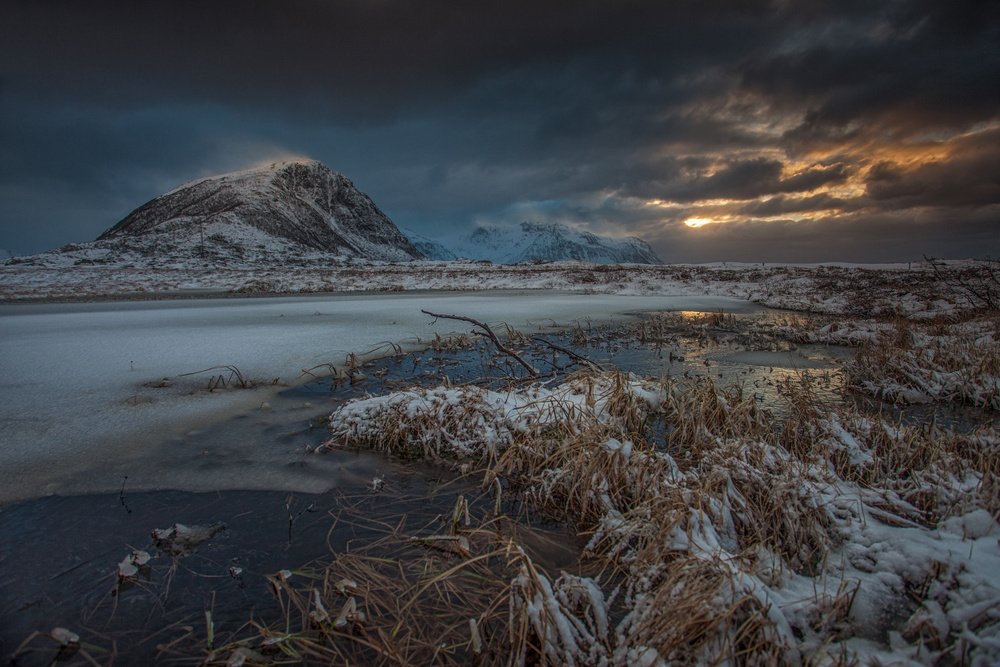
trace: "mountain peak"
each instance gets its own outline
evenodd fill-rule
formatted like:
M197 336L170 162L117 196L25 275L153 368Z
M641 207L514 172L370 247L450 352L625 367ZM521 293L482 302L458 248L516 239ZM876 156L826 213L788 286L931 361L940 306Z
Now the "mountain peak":
M172 247L178 250L199 243L203 254L207 242L242 255L250 242L258 249L274 245L269 239L281 246L296 246L337 256L381 260L408 260L422 258L420 253L368 196L358 190L348 178L315 160L294 158L227 174L212 176L187 183L143 205L100 236L97 241L113 240L146 241L155 236L154 247Z
M222 176L248 175L255 172L276 173L284 172L290 170L299 170L303 169L319 173L327 173L343 175L335 172L321 162L310 158L292 158L290 159L258 165L254 167Z

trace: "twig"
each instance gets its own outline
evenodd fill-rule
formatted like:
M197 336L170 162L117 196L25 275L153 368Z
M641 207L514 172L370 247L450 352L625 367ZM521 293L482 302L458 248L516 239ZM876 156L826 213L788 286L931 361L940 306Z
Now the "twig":
M285 506L288 519L288 544L290 545L292 541L292 531L295 521L307 512L311 513L317 511L314 508L315 503L311 503L310 505L293 516L291 506L294 497L290 493L286 500Z
M124 493L125 485L127 481L127 475L124 477L120 493L120 499L121 505L127 510L127 514L131 514L132 511L127 504L125 500Z
M250 384L243 376L237 367L233 365L220 365L198 371L180 374L176 377L185 377L200 374L206 372L217 370L229 370L231 374L229 380L231 381L234 376L237 380L238 384L241 388L250 388ZM214 375L209 382L209 389L217 388L220 386L225 387L228 383L221 373L218 381L213 387Z
M487 325L469 317L452 315L436 314L426 310L421 310L421 312L437 319L448 319L468 322L481 329L483 335L489 338L500 352L514 359L527 369L529 373L533 376L539 375L539 371L529 364L520 356L515 352L504 346L494 332Z

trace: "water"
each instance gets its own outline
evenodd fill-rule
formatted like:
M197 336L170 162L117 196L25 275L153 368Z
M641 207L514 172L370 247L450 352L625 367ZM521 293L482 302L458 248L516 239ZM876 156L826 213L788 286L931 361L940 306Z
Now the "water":
M151 452L167 440L184 439L190 430L204 428L228 416L247 413L273 397L278 387L299 385L304 369L343 363L348 353L376 356L393 342L417 350L436 336L472 328L466 323L431 317L421 312L457 313L495 324L506 322L523 330L538 331L536 323L565 325L585 315L600 321L618 321L621 311L681 307L761 308L732 298L700 297L590 295L539 290L528 292L516 291L327 295L114 303L4 305L0 310L0 502L56 493L107 492L117 487L125 473L136 488L217 489L229 483L226 474L211 478L205 469L199 477L204 485L195 488L185 473L169 478L171 451ZM260 382L254 389L207 392L208 379L225 367L237 368L243 377ZM260 489L275 488L271 466L243 474L241 481Z
M354 381L325 377L279 393L264 407L164 441L154 456L165 480L183 480L188 489L149 490L129 476L129 464L101 465L102 485L115 478L121 486L118 493L52 496L0 506L0 652L6 659L34 630L46 633L54 626L66 626L106 651L115 643L126 664L152 664L165 645L189 656L204 639L204 611L212 608L219 637L236 631L251 617L275 619L277 611L266 577L282 569L293 569L379 535L378 526L406 520L418 527L449 513L460 493L480 504L477 479L464 479L442 468L363 452L336 451L320 456L311 451L328 436L322 420L347 398L411 385L473 382L498 388L526 375L521 366L481 341L450 350L440 349L390 357L358 367ZM834 346L794 346L768 334L787 315L774 312L738 315L718 327L700 328L705 313L671 314L666 325L641 329L635 324L538 332L542 339L591 359L645 376L690 379L708 377L721 386L740 383L745 394L780 419L788 412L787 389L805 384L828 407L856 405L867 411L897 410L900 420L928 420L927 406L903 411L845 392L842 366L852 351ZM584 542L557 525L535 525L523 533L535 561L554 572L573 566ZM155 549L150 531L176 524L224 524L222 532L182 557L170 558ZM134 549L145 549L155 556L146 575L130 586L119 586L116 565ZM544 373L575 370L570 357L540 343L523 354ZM981 411L933 407L939 419L965 429L997 420ZM36 635L17 665L48 665L57 651L53 641ZM193 492L219 477L224 470L227 486L211 493ZM109 656L94 649L99 664Z
M0 653L6 660L33 631L49 632L53 627L68 627L97 648L90 651L100 664L107 663L115 639L120 655L115 664L153 664L161 645L173 645L187 656L196 655L205 635L204 611L211 608L219 644L253 617L275 621L281 618L266 577L285 569L296 570L309 562L349 548L350 542L377 538L376 521L399 521L401 498L416 517L448 512L457 494L475 492L470 481L440 479L440 470L398 470L395 463L385 462L388 484L375 494L370 488L340 489L322 494L288 494L281 492L233 491L215 493L159 492L45 498L4 506L0 511L0 543L4 544L0 565ZM221 532L181 556L171 557L155 548L150 531L169 528L178 522L189 526L222 524ZM116 565L134 549L142 549L155 556L135 580L120 584ZM37 636L16 665L49 665L55 651L54 642ZM344 507L355 510L354 522L345 521ZM180 664L199 664L200 659L190 659Z
M635 334L643 331L642 326L630 325L603 330L600 340L592 344L596 352L601 352L620 369L642 376L692 380L698 378L709 378L718 386L741 386L745 398L751 398L778 418L784 417L788 411L787 388L808 386L819 404L831 407L843 405L845 377L842 366L852 351L838 346L812 345L796 345L774 337L773 328L784 323L791 314L779 311L727 316L719 327L700 327L707 317L704 312L683 311L667 314L670 318L664 326L647 330L647 341L638 340ZM655 322L666 314L652 313L644 319Z

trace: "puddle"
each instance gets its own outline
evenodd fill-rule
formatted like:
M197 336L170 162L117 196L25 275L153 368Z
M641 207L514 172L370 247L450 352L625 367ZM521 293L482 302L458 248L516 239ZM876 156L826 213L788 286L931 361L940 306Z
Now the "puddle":
M601 355L619 368L644 376L691 379L707 377L719 386L741 385L745 396L753 397L759 405L781 420L788 412L787 388L807 386L820 403L831 407L845 405L843 364L853 353L849 348L821 345L795 345L774 337L773 328L788 322L796 314L774 311L742 314L691 312L651 313L637 323L595 331L594 338L583 346L593 356Z
M739 352L720 358L724 361L731 363L749 366L802 370L831 370L836 359L826 358L821 354L822 350L811 350L807 348L797 348L790 351L779 352L771 351L747 351Z

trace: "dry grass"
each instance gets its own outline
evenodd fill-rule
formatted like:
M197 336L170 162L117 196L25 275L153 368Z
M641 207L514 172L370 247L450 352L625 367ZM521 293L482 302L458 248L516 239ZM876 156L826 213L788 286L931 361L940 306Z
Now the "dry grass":
M811 653L817 659L840 660L828 645L834 636L851 635L851 609L858 584L842 582L818 585L798 616L786 617L760 599L760 581L778 582L789 574L825 582L829 556L844 538L843 528L865 515L891 526L935 527L940 520L979 508L997 512L998 463L990 454L998 439L990 432L958 437L933 428L906 428L847 411L835 415L820 410L807 388L789 387L790 417L780 425L734 387L718 389L708 379L686 384L667 379L654 382L619 373L579 373L554 389L528 388L486 400L483 390L449 389L448 400L427 401L433 393L413 394L403 410L390 399L372 399L366 410L333 415L335 440L412 454L415 443L450 442L462 431L480 447L428 449L430 456L463 454L466 466L485 472L484 487L525 503L528 518L540 515L563 522L589 538L588 554L604 567L605 585L572 577L547 578L522 559L507 596L525 614L510 616L508 630L524 641L506 645L518 662L529 646L544 663L627 664L655 654L666 660L771 664L802 655L796 633L824 637ZM844 497L841 487L856 489L857 497Z
M779 424L736 387L717 387L710 381L645 380L624 373L593 371L571 375L557 385L512 386L502 393L472 386L413 388L352 401L330 416L331 438L323 447L367 447L406 457L446 461L482 477L482 498L457 498L452 509L433 518L377 518L359 508L344 510L337 520L381 536L356 542L325 560L271 577L281 621L256 620L205 650L205 665L301 662L308 664L651 664L655 662L754 665L793 663L851 664L857 657L849 640L867 631L854 606L863 571L844 561L865 563L866 542L851 542L867 522L901 530L935 531L941 523L977 510L1000 512L1000 465L995 454L1000 442L993 430L958 436L930 426L910 428L848 410L822 411L806 384L786 388L790 416ZM908 563L905 584L918 610L893 628L936 659L961 662L974 650L957 641L962 632L994 633L996 620L980 620L973 630L937 626L931 639L919 610L948 607L958 574L941 563ZM554 521L588 540L572 573L541 565L545 555L532 550L533 522ZM920 335L904 331L894 344L920 347ZM794 601L783 586L798 581Z
M784 652L771 635L771 625L760 601L733 585L730 569L718 560L687 556L681 556L649 571L650 589L648 596L634 596L640 601L618 628L621 647L637 647L622 652L629 661L641 659L649 649L668 663L687 664L715 664L725 661L741 664L780 664Z
M938 401L968 404L1000 411L1000 317L994 311L951 318L936 318L918 321L900 317L877 320L839 320L828 323L798 323L779 329L780 334L798 342L825 343L857 346L857 352L847 366L850 385L856 389L888 401L902 404Z
M486 659L508 651L507 627L511 548L487 527L451 535L428 534L420 539L407 538L408 528L402 521L389 535L350 552L338 554L328 563L320 563L290 577L278 575L271 580L278 598L283 602L294 625L259 629L261 643L273 645L289 656L299 655L328 664L469 664L478 655Z
M264 664L346 664L399 665L534 664L554 656L543 641L548 631L572 616L581 628L609 626L599 589L585 584L591 580L562 572L558 577L540 567L532 557L533 544L544 548L546 537L487 510L481 513L460 495L452 512L416 526L408 514L378 519L358 506L341 509L335 526L352 525L364 533L378 532L381 537L353 541L346 550L296 570L279 572L268 578L280 612L278 621L254 620L222 640L209 629L201 665ZM580 591L597 591L597 607L586 605ZM550 603L535 609L536 591L547 590Z

